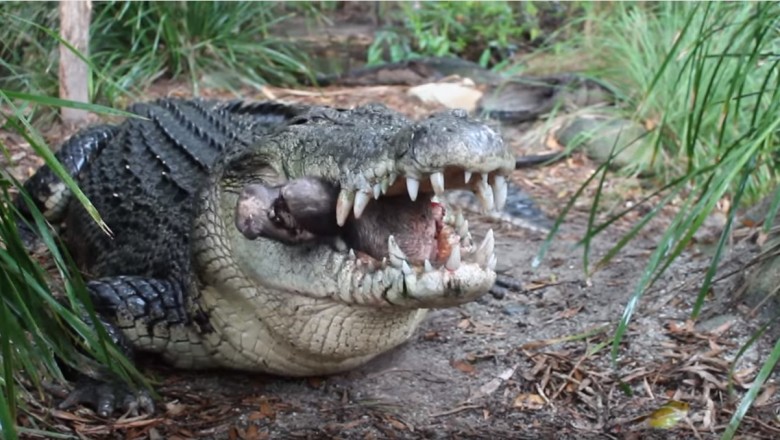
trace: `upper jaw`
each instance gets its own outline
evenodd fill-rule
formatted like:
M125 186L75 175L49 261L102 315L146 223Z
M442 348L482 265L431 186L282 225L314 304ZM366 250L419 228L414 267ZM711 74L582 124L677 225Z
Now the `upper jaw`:
M420 192L442 194L446 189L469 188L475 192L485 211L504 209L507 193L507 177L515 168L515 156L506 148L500 135L486 125L466 117L465 112L451 111L435 115L426 120L406 126L395 135L388 150L395 148L396 156L382 159L367 166L350 166L338 179L341 189L338 199L337 220L339 225L343 225L350 213L358 219L371 199L377 199L383 195L395 195L407 193L412 201L416 200Z

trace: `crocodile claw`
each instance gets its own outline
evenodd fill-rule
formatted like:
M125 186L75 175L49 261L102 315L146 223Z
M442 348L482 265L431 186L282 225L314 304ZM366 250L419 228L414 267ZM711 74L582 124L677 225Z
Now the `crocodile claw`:
M67 409L80 404L86 405L92 408L102 417L109 417L119 410L131 416L137 416L141 414L154 414L155 407L154 402L148 391L143 389L136 391L131 390L126 384L118 382L107 382L89 378L82 378L77 383L74 390L70 392L63 402L58 405L58 409Z

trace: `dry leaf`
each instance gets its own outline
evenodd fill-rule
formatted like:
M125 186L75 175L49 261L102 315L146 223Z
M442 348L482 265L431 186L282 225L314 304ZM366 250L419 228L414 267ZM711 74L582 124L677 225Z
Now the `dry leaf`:
M471 321L468 319L463 319L458 323L457 327L461 329L465 329L471 326Z
M516 397L513 403L513 407L526 410L540 410L545 406L545 402L543 398L537 394L523 393Z
M689 409L689 404L687 403L673 400L667 403L663 406L652 413L648 418L648 423L652 428L667 429L671 429L673 427L687 416Z
M580 306L571 308L565 310L560 314L561 318L567 319L571 318L579 313L580 310L582 310L582 306Z
M399 430L407 430L408 428L405 424L391 417L386 417L386 421L396 429Z
M464 360L454 360L456 361L451 361L451 365L456 369L464 373L472 374L476 371L475 367L471 364Z
M183 413L187 410L188 406L181 403L177 401L173 401L165 404L166 414L169 416L177 416Z
M423 339L427 341L430 341L435 340L440 338L440 336L439 332L435 331L428 331L423 335Z

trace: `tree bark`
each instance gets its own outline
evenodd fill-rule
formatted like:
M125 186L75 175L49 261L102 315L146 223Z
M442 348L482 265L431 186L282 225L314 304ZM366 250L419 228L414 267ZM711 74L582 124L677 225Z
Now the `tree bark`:
M92 5L91 0L70 1L60 0L59 4L60 26L60 35L63 41L66 41L85 57L89 55L89 29ZM88 87L89 81L89 66L67 46L61 43L59 50L59 98L87 103L89 99ZM86 119L88 112L82 110L62 107L61 112L61 119L67 124L76 124Z

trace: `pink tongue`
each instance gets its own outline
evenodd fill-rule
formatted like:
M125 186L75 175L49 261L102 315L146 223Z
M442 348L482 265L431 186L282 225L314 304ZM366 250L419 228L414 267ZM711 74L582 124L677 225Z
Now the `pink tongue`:
M436 232L436 216L440 211L436 212L432 208L430 197L420 193L417 201L413 202L406 195L393 197L383 197L376 201L371 201L359 219L350 218L344 228L344 239L349 246L357 251L361 251L379 260L388 255L388 235L393 235L399 246L410 260L415 263L420 264L426 259L434 259L437 253Z

